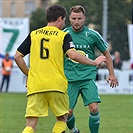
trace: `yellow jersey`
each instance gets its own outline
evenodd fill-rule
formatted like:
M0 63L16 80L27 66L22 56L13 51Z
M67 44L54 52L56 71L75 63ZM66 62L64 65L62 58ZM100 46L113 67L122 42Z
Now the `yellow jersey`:
M74 47L71 36L65 32L64 32L53 26L45 26L45 27L32 31L24 41L19 47L17 50L18 51L24 55L24 56L30 53L30 69L29 67L27 86L28 91L27 95L29 95L35 93L43 92L48 91L57 91L65 93L67 92L67 84L68 86L67 80L64 73L64 56L68 49L72 48Z

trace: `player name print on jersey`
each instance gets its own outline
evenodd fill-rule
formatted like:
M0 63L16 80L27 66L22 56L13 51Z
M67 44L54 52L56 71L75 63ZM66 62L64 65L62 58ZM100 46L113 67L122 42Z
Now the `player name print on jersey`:
M40 29L36 31L36 34L44 34L50 36L54 35L58 36L59 31L58 33L58 31L54 31L48 30Z

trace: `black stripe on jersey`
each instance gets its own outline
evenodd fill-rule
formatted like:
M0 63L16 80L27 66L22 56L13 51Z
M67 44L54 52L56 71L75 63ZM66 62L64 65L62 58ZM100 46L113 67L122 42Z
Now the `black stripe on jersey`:
M26 38L18 48L17 51L18 51L24 55L24 56L30 53L31 40L30 35L30 33Z
M64 53L66 53L69 49L74 48L74 46L72 47L70 46L70 42L73 42L72 37L71 38L70 34L66 34L64 38L63 49Z

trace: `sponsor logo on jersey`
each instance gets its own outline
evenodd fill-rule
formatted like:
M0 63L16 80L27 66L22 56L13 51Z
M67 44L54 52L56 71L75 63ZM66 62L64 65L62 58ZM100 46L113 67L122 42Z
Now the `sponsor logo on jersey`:
M87 30L85 33L86 38L87 37L89 36L89 32Z
M75 48L75 46L73 42L71 42L73 41L69 42L70 48Z

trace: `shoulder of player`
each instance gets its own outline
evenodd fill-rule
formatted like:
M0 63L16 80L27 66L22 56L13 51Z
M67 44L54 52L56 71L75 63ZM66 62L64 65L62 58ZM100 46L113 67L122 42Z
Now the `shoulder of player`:
M93 29L86 27L86 28L90 33L91 34L95 34L93 35L97 34L95 35L99 34L99 32Z
M30 32L31 33L37 32L38 31L44 28L45 27L40 27L42 28L35 29Z
M99 38L100 37L101 39L101 36L99 32L93 29L88 28L89 30L89 35L93 36L94 37Z
M71 25L70 27L65 27L67 28L63 29L63 31L69 33L71 29Z

